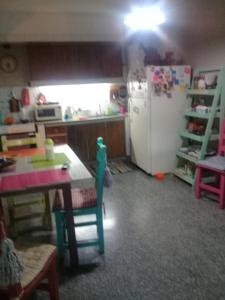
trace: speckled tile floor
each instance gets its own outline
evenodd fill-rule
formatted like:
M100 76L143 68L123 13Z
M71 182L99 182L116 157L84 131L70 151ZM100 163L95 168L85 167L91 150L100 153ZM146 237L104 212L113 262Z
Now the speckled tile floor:
M174 300L225 300L225 211L218 208L216 203L206 198L200 201L195 200L191 187L172 176L168 175L164 181L158 181L138 170L128 173L114 176L113 188L105 190L105 195L107 214L104 221L105 229L105 256L99 256L96 249L79 249L80 262L84 265L78 270L74 270L64 267L59 270L60 280L60 299L71 300L131 299ZM38 293L38 299L48 299L47 295L43 293Z

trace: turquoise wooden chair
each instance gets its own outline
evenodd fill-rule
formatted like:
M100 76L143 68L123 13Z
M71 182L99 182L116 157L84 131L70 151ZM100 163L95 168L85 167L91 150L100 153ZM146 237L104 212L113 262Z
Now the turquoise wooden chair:
M98 246L100 255L104 253L104 241L103 218L102 212L103 194L103 184L106 162L106 147L103 143L103 140L100 136L97 140L97 160L96 179L96 183L95 187L84 189L79 189L75 188L71 190L72 197L73 211L73 216L96 215L96 220L92 221L75 223L75 227L95 225L97 226L97 239L77 241L77 246L79 247ZM65 221L65 212L63 204L63 195L61 190L57 190L55 200L53 205L53 209L55 217L57 237L57 246L58 250L59 258L63 258L65 250L68 246Z

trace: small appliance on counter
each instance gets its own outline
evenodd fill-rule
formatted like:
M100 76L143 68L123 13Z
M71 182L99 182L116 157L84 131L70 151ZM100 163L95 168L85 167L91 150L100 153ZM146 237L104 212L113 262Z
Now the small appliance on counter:
M61 106L57 103L52 103L49 103L38 105L35 106L35 111L34 109L35 115L35 120L38 121L43 121L58 120L62 120L62 110Z
M68 106L65 111L64 118L65 120L72 119L76 116L77 112L76 111L73 107L69 106Z

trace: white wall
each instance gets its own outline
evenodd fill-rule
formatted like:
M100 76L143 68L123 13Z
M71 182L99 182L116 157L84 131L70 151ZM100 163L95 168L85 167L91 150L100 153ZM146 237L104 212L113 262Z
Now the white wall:
M6 48L2 45L0 45L0 57L4 56L5 54L10 55L11 55L16 58L17 64L16 70L14 72L10 73L3 72L0 67L0 87L10 87L22 85L27 85L28 81L28 66L26 49L25 45L18 45L14 44Z
M15 12L11 11L9 12L0 13L0 41L5 42L20 42L43 41L118 41L122 40L124 27L123 26L123 20L117 20L116 16L103 15L99 14L84 14L52 12L38 12L34 13L30 12Z
M15 122L19 122L20 118L21 118L21 114L20 112L16 113L11 113L9 110L9 106L10 92L12 91L15 97L20 100L21 99L21 95L22 89L25 85L19 85L21 86L7 87L0 87L0 113L1 118L0 123L4 122L3 121L6 116L11 116L14 118ZM28 120L32 121L34 117L33 110L33 106L36 100L38 93L39 92L37 88L29 88L29 92L31 104L23 108L26 113L26 116Z
M214 40L213 37L212 37L207 40L200 43L192 44L190 42L190 46L186 48L187 50L185 54L186 60L194 67L204 67L219 66L224 65L225 67L225 38L218 39Z

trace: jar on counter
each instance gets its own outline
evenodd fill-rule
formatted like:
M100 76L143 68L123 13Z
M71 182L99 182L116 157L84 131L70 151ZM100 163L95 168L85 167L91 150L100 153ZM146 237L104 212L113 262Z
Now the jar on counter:
M54 160L54 143L52 139L48 138L45 141L45 150L46 160Z

